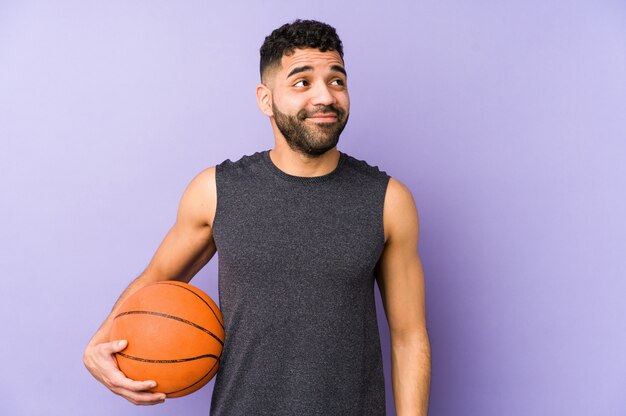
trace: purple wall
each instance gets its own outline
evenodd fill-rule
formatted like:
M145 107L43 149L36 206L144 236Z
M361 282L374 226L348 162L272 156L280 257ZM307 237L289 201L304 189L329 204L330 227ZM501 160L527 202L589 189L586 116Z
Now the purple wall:
M32 1L0 0L0 272L0 312L3 317L0 415L207 415L212 388L158 407L136 408L105 390L90 377L81 362L83 348L127 283L142 271L175 218L178 199L190 179L205 167L273 146L270 127L255 105L259 45L272 28L298 17L318 18L336 26L345 43L353 112L338 148L383 169L412 188L422 220L420 249L426 273L428 321L433 351L431 416L624 415L626 374L625 293L626 179L626 4L621 1L497 1L313 2L269 1L232 4L195 1ZM192 282L216 296L215 258Z

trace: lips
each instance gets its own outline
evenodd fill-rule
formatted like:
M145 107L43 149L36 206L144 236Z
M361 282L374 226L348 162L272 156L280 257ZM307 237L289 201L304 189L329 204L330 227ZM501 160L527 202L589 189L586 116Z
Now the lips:
M345 112L341 109L336 107L333 104L328 106L319 106L316 108L311 110L307 110L303 109L298 112L297 116L299 120L304 121L308 119L313 122L322 124L323 123L343 122Z
M322 114L317 114L306 118L319 122L334 122L338 120L338 118L336 114L330 113L326 113Z

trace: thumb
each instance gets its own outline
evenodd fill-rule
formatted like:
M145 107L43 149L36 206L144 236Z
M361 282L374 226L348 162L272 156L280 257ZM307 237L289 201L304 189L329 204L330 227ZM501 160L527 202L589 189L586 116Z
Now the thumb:
M111 353L115 353L123 350L127 347L128 341L126 340L114 340L116 341L111 341L109 344Z

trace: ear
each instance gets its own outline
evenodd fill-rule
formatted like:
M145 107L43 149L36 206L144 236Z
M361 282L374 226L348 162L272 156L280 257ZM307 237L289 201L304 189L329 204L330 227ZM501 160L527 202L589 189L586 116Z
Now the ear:
M269 117L273 116L272 101L272 94L271 90L267 86L263 84L259 84L256 89L256 94L257 104L260 109L263 113Z

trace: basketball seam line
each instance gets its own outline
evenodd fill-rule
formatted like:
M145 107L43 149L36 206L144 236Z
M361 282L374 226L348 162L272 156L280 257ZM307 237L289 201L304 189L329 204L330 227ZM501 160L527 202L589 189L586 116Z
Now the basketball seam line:
M188 358L174 359L163 359L159 360L155 359L147 359L139 357L131 356L127 354L120 352L116 352L123 357L131 360L149 363L164 364L169 364L187 362L205 358L214 358L218 363L221 358L213 354L207 354Z
M164 282L159 282L156 284L164 284L179 287L179 288L184 289L188 291L199 298L202 302L206 304L214 315L220 325L224 330L224 326L223 324L211 306L211 305L206 302L202 297L192 290L186 287L178 285L179 284Z
M137 311L126 311L119 314L113 319L116 319L124 315L141 314L153 315L175 320L187 324L203 331L211 336L216 340L223 346L223 341L216 335L207 329L192 322L182 318L175 316L159 312L149 311L143 311L139 310Z
M219 363L219 359L217 360L216 360L212 368L205 374L199 379L193 383L181 389L175 391L164 393L167 394L173 394L181 392L190 388L201 382L203 380L208 376L209 376L215 367Z

